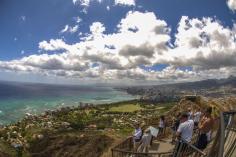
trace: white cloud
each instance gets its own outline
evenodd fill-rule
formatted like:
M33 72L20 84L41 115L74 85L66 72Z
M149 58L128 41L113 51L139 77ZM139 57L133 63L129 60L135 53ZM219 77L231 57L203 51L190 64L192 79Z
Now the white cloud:
M227 0L227 4L229 8L233 11L236 11L236 0Z
M192 66L197 69L215 69L223 67L227 67L236 66L236 50L235 52L236 45L235 30L225 27L218 21L211 18L195 19L190 19L184 16L180 21L177 34L176 33L175 48L168 51L168 55L163 58L162 59L169 63L180 65Z
M65 26L60 32L60 33L64 33L68 32L73 34L74 33L78 31L79 26L77 25L73 26L75 27L68 26L70 25L65 25Z
M115 5L119 5L130 6L135 6L135 0L114 0ZM75 5L79 5L78 4L83 6L88 7L92 1L92 0L72 0ZM103 0L93 0L99 2L100 3L102 3Z
M90 31L93 35L97 35L102 34L105 30L105 28L103 24L99 22L94 22L90 27Z
M76 26L72 27L71 28L69 32L72 33L78 32L77 31L79 27L77 24Z
M113 0L115 1L115 5L122 5L131 6L135 6L135 0Z
M89 7L92 0L73 0L74 5L79 5L83 7L83 8L80 12L84 13L85 14L89 13L88 12L88 7Z
M104 0L72 0L73 4L76 5L82 6L84 8L80 11L85 14L89 13L88 12L88 9L92 2L97 2L101 4ZM135 0L112 0L114 1L114 5L123 6L135 6ZM110 6L108 6L105 8L109 11L110 10Z
M69 25L65 25L65 26L60 32L60 33L64 33L68 31L69 29Z
M87 6L88 7L90 3L91 0L73 0L74 5L75 4L79 4L83 6Z
M184 16L180 19L174 41L173 46L170 46L170 35L171 29L165 21L159 19L153 12L146 12L130 11L117 25L116 32L110 33L105 33L106 27L100 22L95 22L90 25L90 33L79 40L81 41L70 45L61 39L52 39L48 41L43 41L39 43L39 48L44 54L37 55L33 55L17 60L13 60L8 62L0 61L0 69L10 71L19 71L39 73L46 75L53 75L74 78L78 78L93 79L126 82L123 80L148 81L158 81L163 83L172 82L188 81L218 77L226 77L236 72L236 24L231 28L223 26L220 21L208 17L200 19ZM167 67L158 71L148 68L158 64L166 64ZM180 70L182 66L187 67L192 70ZM45 54L47 51L56 51L51 54ZM65 26L64 31L67 32L69 28ZM55 53L61 49L62 53Z
M82 21L82 19L78 16L76 17L75 18L76 23L81 23Z
M39 48L42 50L48 51L63 50L68 49L69 45L66 44L63 40L59 39L51 39L49 42L45 41L40 42L39 44Z

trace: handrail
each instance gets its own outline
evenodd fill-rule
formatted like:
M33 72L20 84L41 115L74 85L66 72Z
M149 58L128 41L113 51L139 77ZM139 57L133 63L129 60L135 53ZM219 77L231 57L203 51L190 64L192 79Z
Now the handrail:
M202 155L206 156L207 154L192 144L184 140L181 141L185 141L183 142L187 143L188 146L195 150Z
M185 141L187 140L181 139L180 139L175 146L173 154L173 157L191 156L206 157L207 155L206 153L199 149L195 146L189 142Z
M127 138L120 143L118 145L111 149L112 153L112 157L118 157L116 156L120 157L125 155L123 154L130 155L134 155L145 156L149 155L151 156L153 155L161 157L161 156L166 155L170 155L174 152L173 151L163 152L147 152L149 153L141 152L137 152L133 151L132 146L133 142L132 144L133 139L131 135L130 137ZM122 147L127 146L124 148ZM120 152L120 156L119 154Z
M236 111L230 111L226 112L221 112L220 115L220 125L217 134L216 138L208 156L210 157L214 156L219 157L231 157L234 152L235 154L236 146L236 116Z
M133 154L138 155L136 154L143 155L161 155L172 154L173 152L172 151L166 152L150 152L146 153L140 152L129 151L116 148L113 148L110 150L115 151L126 153Z
M219 127L220 131L220 139L219 150L218 157L223 157L224 150L225 136L225 124L223 112L221 112L220 115L220 129Z
M132 137L130 137L122 142L112 149L112 154L115 153L116 155L111 157L123 157L127 155L151 155L149 156L155 155L161 157L162 155L169 154L173 154L174 157L179 157L187 154L188 157L197 155L199 157L231 157L236 151L236 111L230 111L226 112L222 112L220 113L219 122L219 127L216 135L213 142L213 145L208 145L210 146L208 150L203 151L197 148L191 143L186 142L188 141L180 140L182 143L177 143L173 151L174 152L151 152L147 153L135 152L132 149ZM188 146L184 146L184 144L186 145Z

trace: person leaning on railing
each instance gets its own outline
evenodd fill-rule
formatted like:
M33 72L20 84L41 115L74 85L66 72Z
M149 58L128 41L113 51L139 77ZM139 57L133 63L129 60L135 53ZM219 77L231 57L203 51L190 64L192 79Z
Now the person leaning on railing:
M173 124L171 128L172 130L172 139L171 143L174 143L175 141L176 135L175 137L178 128L180 124L180 119L181 113L178 113L176 117L173 117Z
M178 139L183 139L188 142L190 142L192 138L193 132L194 124L193 120L190 119L189 121L188 116L189 118L188 113L185 113L185 112L181 114L180 120L180 124L178 128L176 133L176 137L180 138Z
M214 121L211 114L212 114L212 109L213 108L209 107L205 110L204 115L201 119L198 126L199 132L199 137L197 142L196 145L197 148L202 150L205 149L208 143L208 139L207 134L213 129Z
M189 114L185 112L181 114L180 119L180 124L177 130L175 137L179 138L178 139L178 145L176 151L177 152L184 153L187 147L187 143L190 142L191 142L192 137L193 133L194 124L193 120L189 119L187 118L189 118ZM182 142L182 141L186 141L187 142Z

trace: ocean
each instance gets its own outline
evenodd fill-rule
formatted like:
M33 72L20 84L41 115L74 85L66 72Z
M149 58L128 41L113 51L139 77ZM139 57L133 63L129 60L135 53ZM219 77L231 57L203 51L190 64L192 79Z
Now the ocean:
M49 109L56 109L65 106L78 106L80 102L87 103L100 104L109 103L128 100L134 99L137 97L127 94L126 92L118 90L112 87L91 85L82 86L62 85L56 85L38 84L26 83L4 82L0 82L0 124L3 125L13 123L19 120L24 117L26 113L37 114L41 113Z

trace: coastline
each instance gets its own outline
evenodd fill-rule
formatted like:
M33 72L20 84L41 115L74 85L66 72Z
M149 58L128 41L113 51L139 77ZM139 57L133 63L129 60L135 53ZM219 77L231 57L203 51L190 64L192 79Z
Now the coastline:
M111 126L112 119L120 116L116 114L112 116L114 118L104 117L106 113L111 107L128 104L135 104L139 101L135 98L134 100L122 101L110 103L106 103L98 105L86 104L86 103L80 106L69 107L61 107L57 109L53 110L49 110L37 115L28 114L23 118L15 123L13 123L0 127L0 145L4 145L4 147L7 147L6 152L11 152L15 153L15 149L19 149L16 147L21 147L24 154L32 154L31 149L35 149L35 142L43 140L47 141L49 137L57 135L57 136L61 136L61 133L65 134L69 133L74 135L77 140L77 135L84 136L79 138L85 137L94 139L93 135L99 136L99 137L107 134L107 131L110 130L112 134L117 135L117 131L120 133L124 134L124 136L131 131L129 126L124 127L119 125ZM107 138L112 140L107 136L103 138ZM122 128L124 130L119 130Z
M178 113L181 108L185 110L189 107L200 102L203 106L207 104L208 100L204 99L196 99L196 102L192 102L186 98L178 102L152 103L143 101L139 99L109 103L98 105L85 104L77 107L63 107L56 110L50 110L39 115L28 115L18 122L0 128L0 146L5 148L4 153L14 152L13 153L5 156L10 157L17 156L14 154L18 149L26 157L36 154L41 157L45 157L49 154L56 154L63 151L65 145L68 149L68 151L76 147L76 152L72 152L71 156L86 156L89 151L93 148L93 150L100 150L99 153L103 153L109 150L114 144L118 143L123 139L130 135L133 130L133 124L137 122L154 126L158 123L158 119L160 115L166 115L168 120L171 120L171 117ZM103 148L99 145L100 141L104 142ZM83 152L82 155L77 154ZM59 154L59 156L63 156L63 154ZM94 155L88 157L94 157Z
M26 118L32 117L41 117L49 115L58 114L60 114L62 111L65 115L65 112L68 112L76 110L82 110L88 108L97 108L109 106L109 107L114 106L120 105L121 104L125 104L133 102L137 102L140 100L138 99L132 99L130 100L126 100L114 102L108 103L99 103L95 104L91 103L79 102L79 104L77 106L73 105L75 106L58 105L56 108L52 109L47 109L44 111L43 112L34 114L26 112L24 116L20 119L8 124L0 124L0 128L2 127L14 125L18 123L19 123ZM3 112L1 111L0 111L1 114Z
M96 89L95 91L91 91L87 92L82 90L81 93L79 90L78 92L72 91L73 93L68 92L63 92L61 96L38 97L20 98L16 97L2 98L0 101L0 125L4 125L12 123L15 123L24 117L26 113L29 114L37 115L44 112L48 110L56 110L60 108L67 107L77 107L81 104L88 104L97 105L110 104L118 102L133 100L134 99L138 97L136 96L131 95L124 91L120 91L115 88L109 88L111 87L107 88L101 88L101 91L99 92L100 88Z

